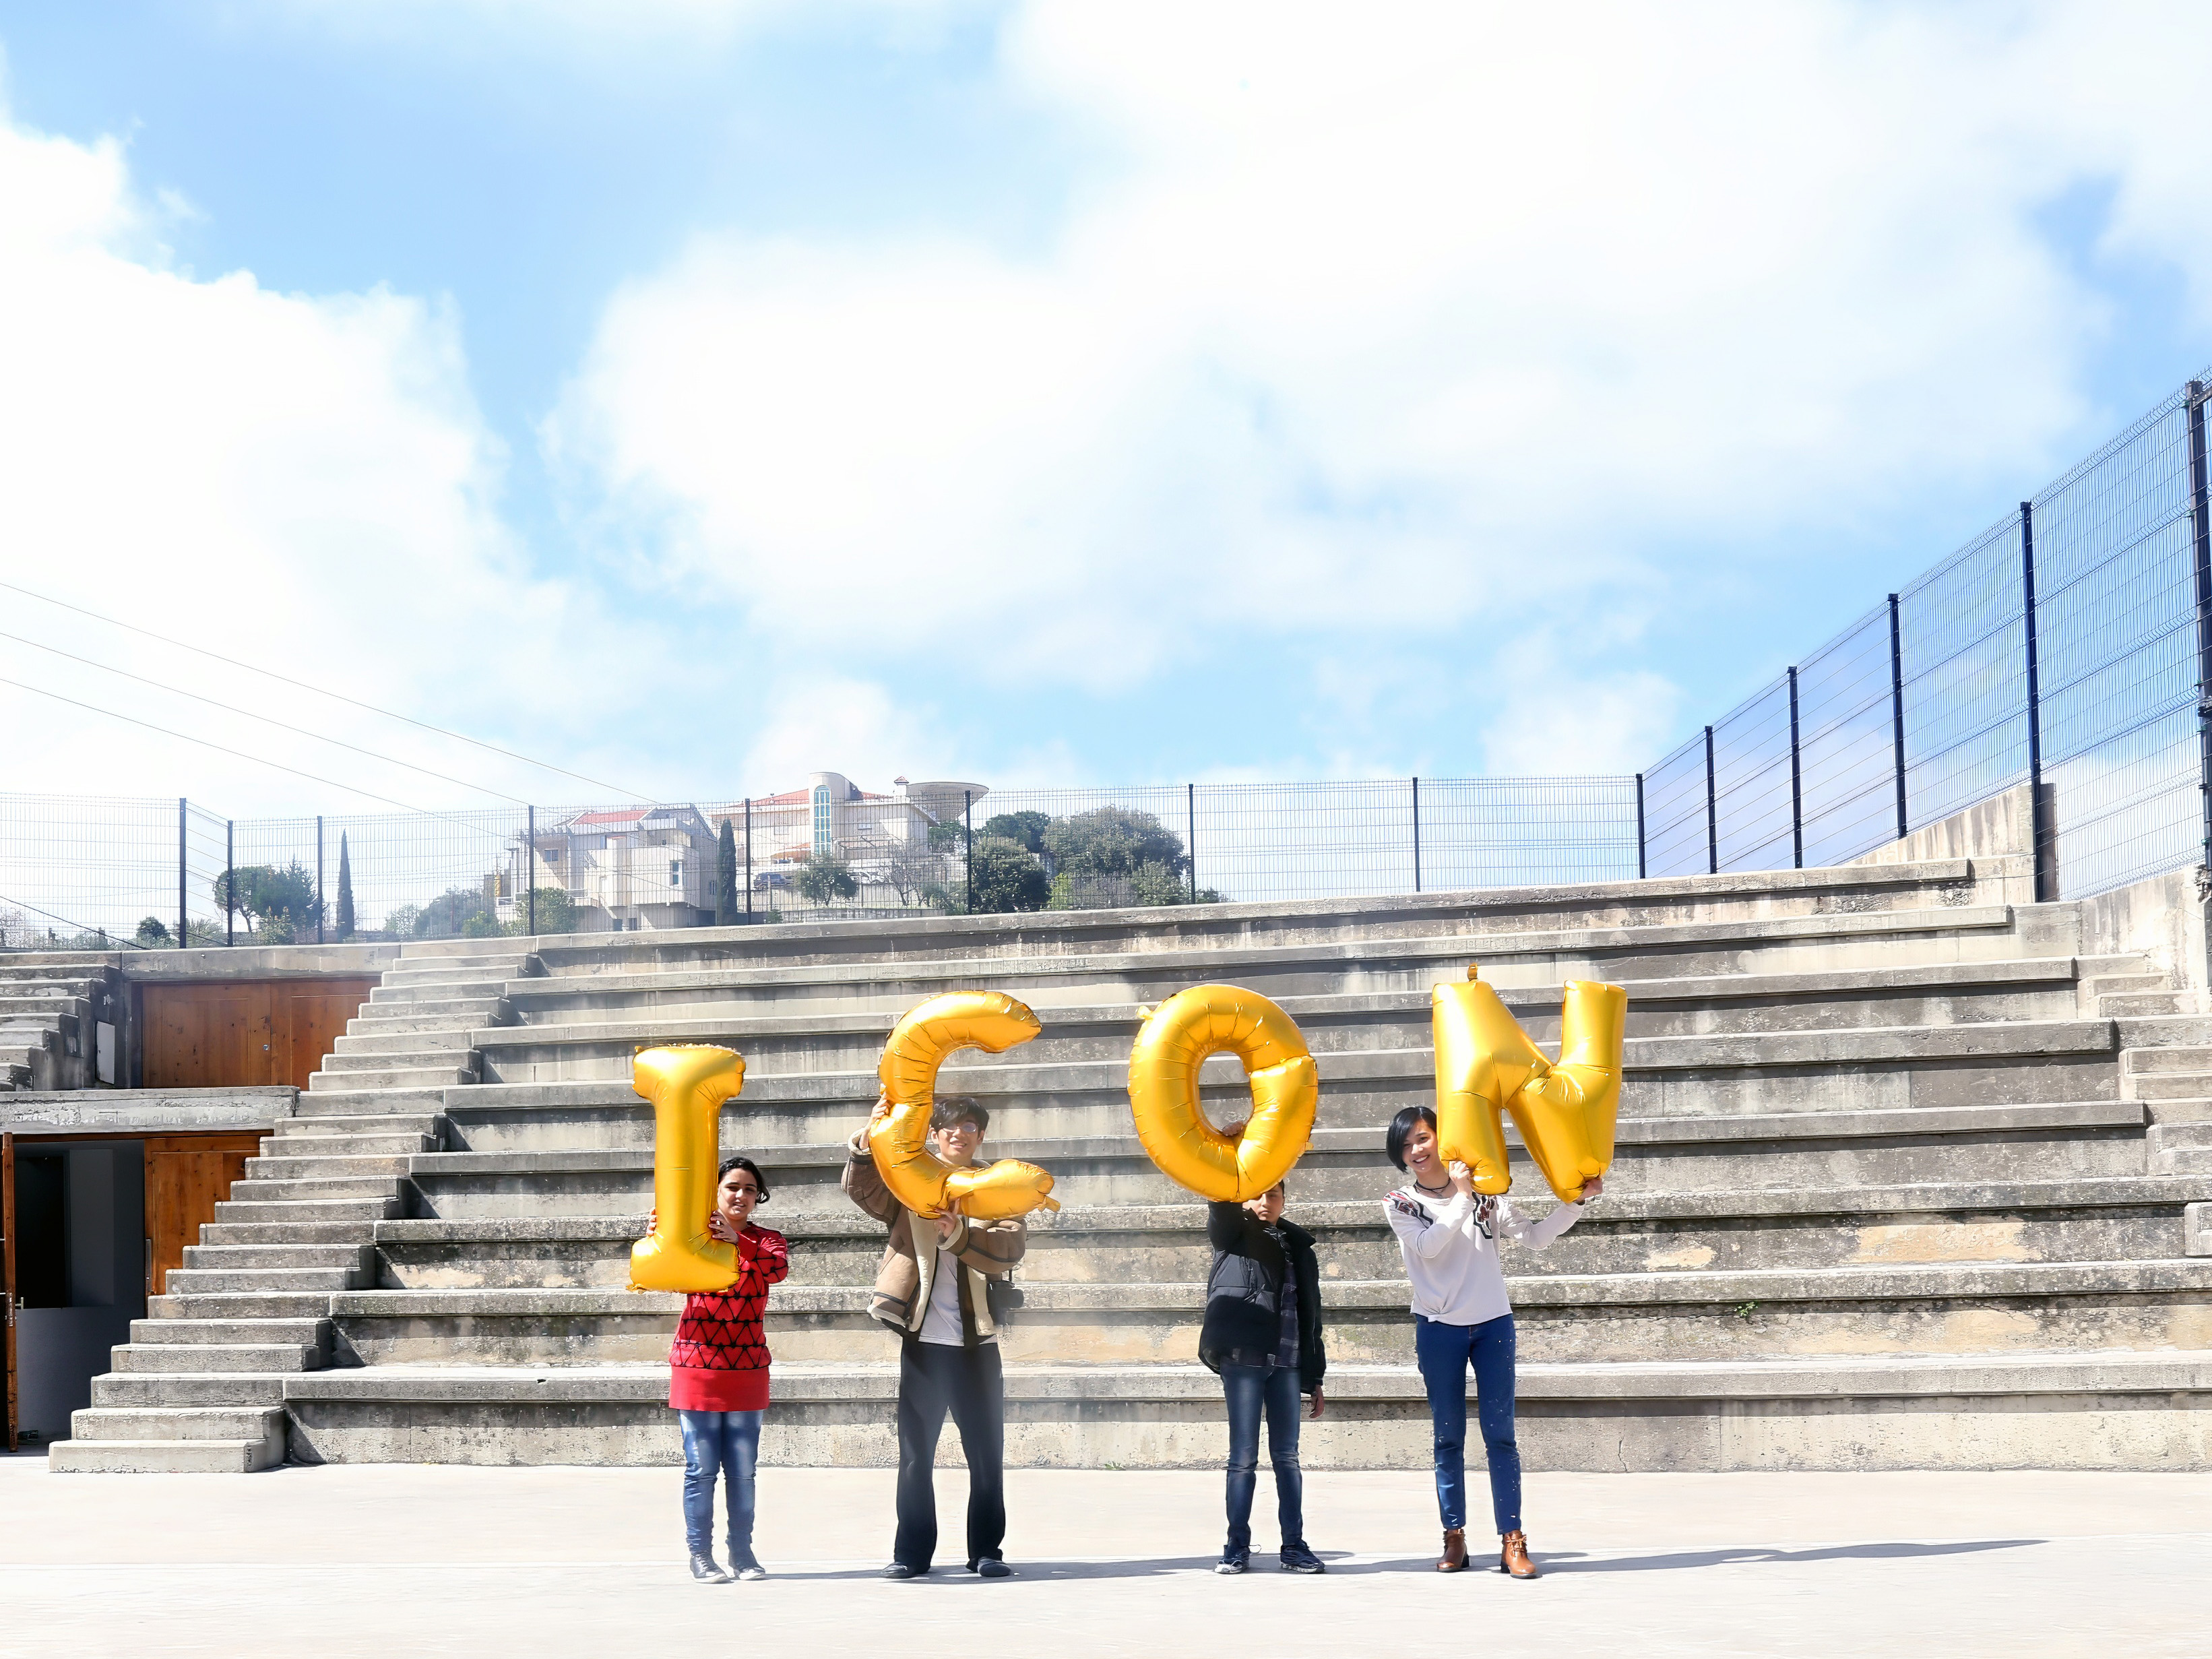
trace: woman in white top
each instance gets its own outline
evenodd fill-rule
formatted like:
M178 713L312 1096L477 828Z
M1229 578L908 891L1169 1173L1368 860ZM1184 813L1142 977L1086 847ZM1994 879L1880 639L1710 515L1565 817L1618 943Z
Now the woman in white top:
M1435 1478L1444 1534L1438 1571L1461 1571L1467 1565L1464 1449L1467 1370L1474 1372L1497 1528L1501 1537L1500 1571L1522 1579L1539 1576L1528 1556L1520 1513L1520 1462L1514 1431L1515 1328L1497 1245L1502 1237L1541 1249L1573 1225L1603 1185L1595 1176L1586 1181L1583 1203L1560 1205L1540 1221L1529 1223L1502 1196L1475 1194L1467 1164L1444 1161L1438 1148L1435 1113L1425 1105L1400 1110L1388 1132L1387 1150L1393 1164L1411 1178L1386 1198L1386 1212L1412 1280L1417 1356L1433 1422Z

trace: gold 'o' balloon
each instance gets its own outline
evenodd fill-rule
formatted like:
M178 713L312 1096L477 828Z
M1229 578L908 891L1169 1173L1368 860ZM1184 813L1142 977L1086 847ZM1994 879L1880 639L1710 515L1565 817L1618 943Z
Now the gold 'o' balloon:
M1431 992L1438 1138L1444 1158L1467 1163L1477 1190L1499 1194L1510 1186L1500 1111L1510 1113L1547 1182L1563 1202L1579 1200L1587 1177L1602 1175L1612 1162L1623 1060L1626 990L1619 986L1579 980L1567 982L1563 1000L1561 1057L1557 1066L1547 1060L1510 1015L1491 987L1478 981L1471 965L1467 983L1437 983Z
M720 1106L743 1089L745 1062L731 1049L708 1045L679 1045L644 1049L634 1060L634 1090L654 1104L653 1188L656 1218L655 1231L632 1248L630 1268L631 1288L690 1293L728 1290L739 1276L734 1245L712 1238L706 1231L715 1194Z
M997 1054L1035 1037L1042 1027L1028 1006L1001 993L963 992L936 995L909 1010L896 1025L883 1051L878 1074L892 1110L869 1131L869 1148L885 1186L906 1208L927 1218L952 1210L972 1219L1006 1219L1059 1205L1048 1196L1054 1182L1047 1170L1018 1160L1000 1160L979 1168L955 1169L927 1151L937 1071L949 1054L970 1047Z
M1161 1004L1146 1018L1132 1049L1129 1075L1130 1098L1139 1139L1156 1164L1170 1178L1209 1200L1241 1201L1261 1196L1285 1176L1310 1141L1317 1108L1319 1075L1297 1026L1268 998L1234 986L1203 985L1182 991ZM1233 1052L1245 1066L1252 1105L1242 1136L1233 1139L1211 1126L1200 1106L1200 1073L1206 1056Z

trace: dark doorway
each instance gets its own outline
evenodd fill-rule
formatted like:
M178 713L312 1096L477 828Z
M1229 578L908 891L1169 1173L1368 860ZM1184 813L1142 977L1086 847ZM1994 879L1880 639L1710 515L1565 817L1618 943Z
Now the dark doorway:
M67 1308L71 1303L65 1157L58 1153L19 1153L15 1160L16 1291L21 1306L29 1309Z

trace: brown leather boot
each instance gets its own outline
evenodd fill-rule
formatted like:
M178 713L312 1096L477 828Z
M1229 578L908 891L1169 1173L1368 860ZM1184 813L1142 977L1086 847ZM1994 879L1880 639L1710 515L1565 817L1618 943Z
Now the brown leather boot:
M1468 1561L1464 1528L1449 1528L1443 1533L1443 1547L1442 1555L1436 1564L1436 1570L1441 1572L1456 1572L1465 1570Z
M1503 1534L1499 1571L1516 1578L1529 1579L1539 1577L1540 1574L1528 1555L1525 1532L1517 1530Z

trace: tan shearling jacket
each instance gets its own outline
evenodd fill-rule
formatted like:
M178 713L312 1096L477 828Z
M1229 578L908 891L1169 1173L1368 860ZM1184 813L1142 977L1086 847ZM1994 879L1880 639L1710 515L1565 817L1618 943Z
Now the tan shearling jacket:
M919 1333L927 1314L939 1258L938 1224L908 1211L884 1185L862 1130L848 1144L849 1156L840 1184L857 1207L890 1228L869 1310L872 1316L908 1336ZM973 1347L998 1335L985 1289L986 1279L1006 1279L1026 1250L1026 1224L1023 1220L973 1221L957 1217L957 1226L943 1247L960 1265L958 1297L964 1346Z

